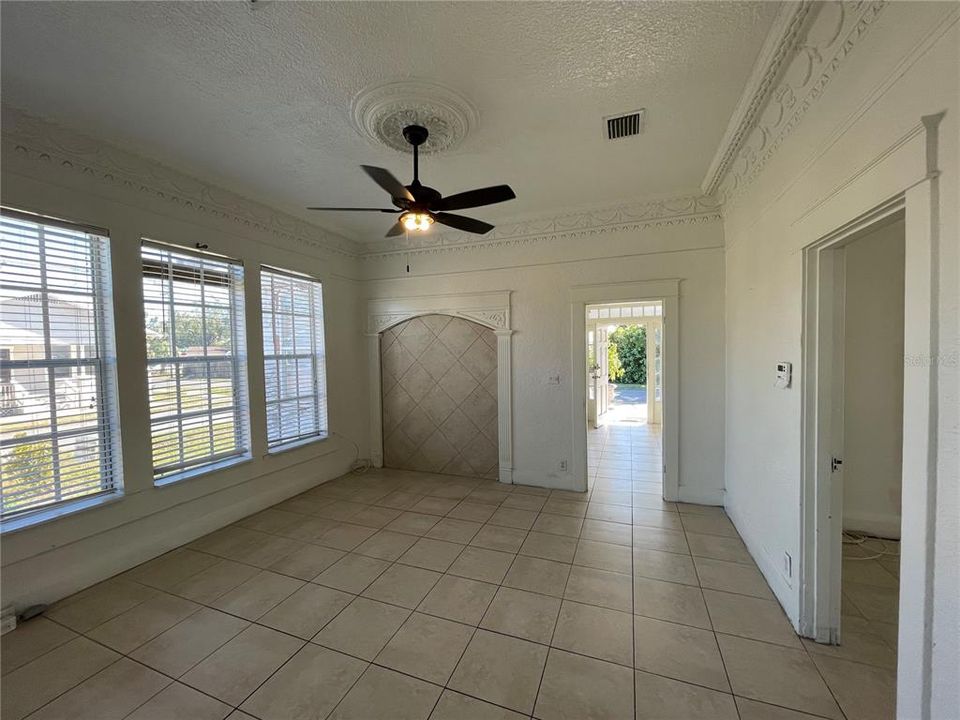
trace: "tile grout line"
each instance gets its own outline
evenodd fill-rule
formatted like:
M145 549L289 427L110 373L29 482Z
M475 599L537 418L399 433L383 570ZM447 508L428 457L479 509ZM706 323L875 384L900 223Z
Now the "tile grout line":
M556 632L560 622L560 616L563 610L563 604L566 598L566 593L569 582L569 577L572 572L573 564L571 563L564 582L564 587L561 592L560 603L558 610L558 614L554 621L550 639L548 645L547 651L537 688L530 716L534 716L542 687L543 680L546 673L546 668L550 658L550 652L553 647ZM583 520L580 525L580 530L577 536L577 544L574 552L579 549L579 544L582 537ZM587 503L589 506L589 500L592 495L593 489L588 481L587 497L588 495Z
M112 648L99 641L84 634L78 632L78 637L82 637L120 656L118 658L91 675L79 682L50 701L30 712L30 715L34 714L71 690L86 682L97 675L118 662L122 659L127 659L147 669L171 680L171 683L169 683L162 688L160 692L161 692L174 683L182 684L204 695L235 709L237 708L221 699L209 694L204 691L182 682L179 677L174 677L137 659L126 653L123 653ZM202 659L205 659L211 655L217 650L237 636L235 635L225 641L209 654ZM158 635L133 649L135 650L150 642L160 635ZM67 626L62 624L55 620L50 621L70 630L73 630ZM183 673L184 674L204 660L200 660ZM156 694L150 698L149 698L144 702L149 702ZM139 705L130 714L140 707ZM237 633L238 636L241 633Z
M239 563L244 565L244 566L253 568L258 572L269 572L278 574L287 577L293 578L301 583L301 588L306 587L307 584L311 584L316 585L322 587L330 587L328 586L323 586L322 584L314 582L318 576L326 570L322 570L311 580L306 580L303 578L294 576L279 572L273 569L272 570L272 565L276 564L287 558L291 555L306 547L310 546L321 547L327 549L334 549L338 552L342 552L344 554L331 564L327 566L327 569L335 564L350 554L355 554L361 557L369 557L357 552L357 547L364 543L362 542L354 545L352 549L346 550L342 547L338 548L333 548L330 546L326 546L321 544L317 542L307 541L287 537L280 534L287 526L285 526L282 528L274 528L273 532L251 528L242 525L238 522L220 529L221 530L231 527L235 526L242 529L252 532L267 536L276 537L284 537L287 539L293 540L302 546L295 549L297 550L292 550L276 560L270 565L265 567L262 565L252 565L241 560L241 561L234 560L230 557L223 555L219 555L200 549L200 550L193 548L189 547L189 545L184 545L169 551L163 555L157 557L148 561L143 564L148 564L154 561L162 558L168 555L174 555L178 554L184 550L184 549L188 549L195 552L217 559L217 562L214 563L206 568L201 569L194 572L190 573L182 578L178 579L178 583L184 582L186 580L197 577L208 570L213 567L221 561L225 560L227 561ZM276 632L280 632L291 637L296 637L296 639L302 643L299 649L279 667L275 670L268 676L266 680L255 688L245 699L244 697L244 702L258 690L263 684L270 680L275 674L281 670L292 657L301 652L304 647L308 644L312 643L321 647L326 647L318 643L313 643L313 637L316 637L316 634L320 632L327 625L335 620L345 608L352 604L357 597L363 597L362 593L366 591L367 588L375 582L381 577L383 573L387 572L391 567L398 565L405 567L420 567L415 565L411 565L408 563L401 561L400 557L403 555L393 560L389 561L377 577L373 578L367 586L358 594L348 593L353 596L351 600L333 616L324 623L314 636L309 639L305 640L299 637L290 635L290 634L283 631L278 631L274 628L269 628L270 626L262 625L259 621L262 617L271 611L270 609L266 611L259 617L255 620L252 621L246 618L239 618L248 624L247 628L251 625L257 625L261 627L267 627L272 630ZM510 565L507 570L500 582L497 585L497 593L501 587L508 587L503 584L503 580L505 580L507 575L513 567L522 553L524 557L532 557L536 558L536 556L532 556L525 554L521 552L525 543L530 536L533 531L533 527L532 525L528 528L510 528L509 526L505 526L499 525L495 523L490 522L489 517L488 517L487 521L478 523L480 527L473 537L470 538L467 543L461 543L459 542L454 544L461 545L461 548L457 555L457 557L448 565L446 570L442 571L437 571L430 568L423 568L433 572L437 572L438 576L434 582L431 586L430 590L427 591L427 595L428 595L444 575L448 575L452 577L458 577L449 573L449 569L460 555L469 547L482 547L480 546L476 546L471 544L475 538L477 533L483 530L484 527L504 527L510 529L521 530L524 532L523 539L520 543L520 545L517 549L513 551L508 551L513 555L513 559L511 560ZM617 523L616 521L602 520L598 518L589 518L585 516L575 515L562 515L559 517L577 517L580 521L580 528L578 533L576 536L576 544L574 552L574 558L569 562L564 562L568 567L567 577L564 583L564 588L560 599L561 603L561 609L563 602L565 602L564 598L569 581L569 576L575 567L580 567L582 566L575 562L576 558L576 552L578 548L579 550L580 543L584 540L583 535L584 526L587 520L589 519L600 522L605 522L607 523L612 522L619 525L621 524L626 525L626 523ZM228 612L216 608L206 603L210 602L214 602L222 596L231 592L244 583L240 583L240 584L231 589L226 590L218 595L217 598L204 602L198 602L189 598L183 598L200 606L188 615L177 622L173 625L149 639L139 645L130 652L132 652L147 644L166 632L172 629L181 623L187 621L191 617L197 613L201 608L205 607L213 609L214 611L221 612L232 617L240 617ZM518 508L510 506L504 506L504 502L510 497L509 491L507 497L501 499L497 504L489 503L491 505L495 508L493 512L494 514L500 509L506 507L513 510L522 510L522 511L535 513L534 524L539 517L543 514L550 515L555 515L555 513L545 512L543 508L550 500L551 498L555 497L564 501L568 501L573 500L567 496L561 495L555 495L553 491L548 491L548 494L544 495L539 494L531 494L530 497L540 497L545 498L539 510L534 511L527 508ZM449 618L444 618L441 616L435 616L430 613L419 610L420 604L421 606L426 596L426 595L418 602L417 606L411 610L410 608L403 608L410 611L410 615L408 617L415 612L422 612L422 614L432 617L437 617L460 624L468 626L472 628L471 638L468 642L460 656L460 658L454 666L454 670L450 673L451 679L456 670L465 653L467 648L472 640L476 635L478 630L483 628L480 628L480 624L486 616L489 611L490 606L492 603L492 599L491 602L484 611L483 615L480 621L477 625L471 625L468 623L459 623L459 621L453 620ZM152 596L155 597L160 593L167 594L174 597L183 597L174 592L167 590L162 587L148 584L148 582L144 582L140 580L133 579L129 577L123 577L131 571L128 570L102 582L106 583L116 579L121 578L126 581L148 588L156 593ZM634 551L638 548L632 544L632 537L630 546L623 546L618 543L612 543L615 545L622 547L629 547L631 554L631 597L632 605L635 605L635 587L633 581L634 578L637 577L635 562ZM369 508L384 507L375 504L379 501L377 500L373 500L372 503L369 499L365 499L362 503L356 500L350 500L349 497L343 497L342 492L334 496L336 499L331 501L329 504L332 504L336 502L353 502L359 505L363 505ZM636 618L636 614L634 611L634 607L631 607L631 611L633 632L633 637L631 637L632 646L633 666L632 671L636 674L636 653L635 636L636 628L635 630ZM632 529L639 526L634 524L634 519L636 515L638 510L644 511L648 509L641 506L636 505L633 498L631 498L630 511L631 521L630 525L631 531L631 536L634 530ZM587 506L586 510L589 511L590 504L596 502L594 499L599 491L598 486L598 482L594 481L591 485L587 494L587 500L586 504ZM165 673L156 670L156 669L144 664L133 658L129 654L125 653L119 653L122 657L126 657L140 665L144 667L148 668L152 671L157 672L161 675L165 677L170 678L172 682L182 682L177 678L173 678ZM91 629L92 630L106 623L111 622L115 618L120 616L135 609L152 598L145 598L145 599L137 603L131 607L126 609L122 612L113 617L108 619ZM806 655L810 661L814 663L815 667L817 667L818 673L825 684L827 683L823 675L813 658L809 650L807 649L805 644L801 643ZM549 650L553 648L553 643L559 623L559 614L558 617L554 624L553 630L551 634L551 638L549 644L545 646L547 647L548 657L549 655ZM192 668L201 663L208 657L216 652L224 645L230 642L230 641L237 636L234 636L226 641L213 650L206 656L190 667ZM417 543L422 539L432 539L427 537L429 530L427 532L422 534L408 533L403 534L408 534L415 539L411 546L411 547ZM441 496L429 495L430 490L428 488L424 493L422 484L416 494L420 497L420 500L431 497L445 497ZM687 539L688 532L685 525L684 520L684 513L677 513L678 517L685 540ZM385 530L384 524L378 527L367 525L362 526L374 531L367 539L371 538L380 532ZM350 520L352 519L353 515L341 520L335 520L331 518L323 518L325 519L329 519L339 525L348 524L358 524L356 523L351 523ZM442 520L442 519L450 517L449 513L454 511L451 508L446 514L442 515L435 515L432 513L426 513L434 517L440 518L434 523L434 526ZM454 505L454 508L458 507L461 503L466 502L470 502L469 497L473 491L471 491L464 496L458 499L456 505ZM293 511L284 511L287 512L291 512L291 514L296 514L301 515L306 518L315 518L320 516L306 514L308 513L300 513ZM681 556L687 556L693 559L700 556L694 556L689 550L689 544L687 553L671 553ZM71 628L50 618L47 618L56 624L66 628L71 632L78 632ZM701 598L703 598L703 586L698 574L697 576L698 588L700 590ZM760 640L756 640L756 642L761 642L779 647L789 647L776 643L771 643L767 641ZM584 657L592 658L593 656L582 653L575 651L570 651L574 654L579 656ZM729 633L719 633L714 629L710 629L715 638L719 635L726 635ZM268 510L276 509L277 506L275 505L253 514L255 515L259 514ZM98 642L84 633L78 633L78 635L86 638L94 642ZM635 682L634 684L634 706L636 712L636 706L637 700ZM418 511L405 510L401 510L398 508L389 508L392 510L398 510L402 514L405 512L416 512ZM544 669L541 673L540 682L542 686L542 681L544 677L545 673L546 662L545 661ZM502 635L506 637L515 637L505 633L500 633L496 631L489 631L493 633ZM720 535L718 534L716 535L712 533L704 533L713 537L731 537L729 536ZM554 533L546 533L558 537L573 537L568 535L565 536ZM709 610L709 607L707 607L708 617L710 618L711 626L713 626L712 617ZM617 492L619 491L609 488L607 488L602 491L605 492ZM728 591L721 590L717 590L717 592L732 594L737 595L741 595L738 593L728 593ZM727 676L728 684L729 682L729 675L726 669L726 665L724 662L724 669ZM880 667L867 663L858 663L865 665L869 667ZM540 687L538 686L537 694L537 698L535 698L534 705L536 704L536 700L539 696L540 692ZM475 488L479 488L482 482L478 482L472 486ZM391 492L386 492L385 494L381 495L380 499L389 495L393 493ZM295 498L290 498L276 505L279 505L290 500L292 500L300 496L295 496ZM284 602L288 598L285 598L278 603L273 607L276 607ZM438 538L431 538L439 540L443 542L452 542L448 540L442 540ZM396 631L387 642L388 644L393 638L396 634ZM55 649L60 646L56 646L45 652L49 652ZM370 664L377 664L374 659L372 663L369 661L364 661ZM77 686L74 686L63 692L68 692ZM857 663L858 661L854 660L847 660L845 661ZM442 687L447 688L448 683L450 678L448 678L447 683ZM62 606L67 607L73 603L71 602ZM364 511L362 509L357 511L354 515ZM550 558L538 558L544 560L553 560ZM81 684L90 678L86 678L78 684ZM150 698L149 698L140 705L149 702ZM731 635L734 637L744 637L746 636ZM744 563L733 563L740 565L747 565ZM114 663L110 663L107 667L111 667L116 661ZM368 493L364 498L369 498L370 496ZM468 693L460 693L471 697ZM402 492L402 490L395 490L394 492ZM588 565L584 565L582 567L593 567ZM113 652L118 652L111 648L109 649ZM401 674L407 674L400 671L393 670L397 672L401 672ZM675 583L681 585L685 585L687 584L681 583ZM584 603L588 605L593 605L593 603ZM606 607L604 606L598 605L594 607ZM343 652L341 651L335 650L331 649L335 652ZM202 691L198 691L205 695L208 695ZM333 589L340 591L338 592L344 592L336 588ZM349 653L342 653L345 655L349 656ZM758 598L756 599L767 600L764 598ZM299 591L300 587L298 590L291 594L291 595ZM81 598L76 598L73 602L80 599ZM170 683L168 683L164 688L168 687ZM61 697L63 693L62 693L56 697ZM48 702L53 702L56 698L55 698ZM593 658L599 660L603 660L600 658ZM218 698L216 699L221 702L223 701ZM39 658L33 658L35 659L30 661L31 662ZM596 542L606 542L606 540L601 541ZM37 657L42 657L45 653ZM104 668L97 672L102 672ZM833 692L831 688L831 695L833 695ZM383 667L385 666L378 665L378 667ZM218 530L213 532L215 533L220 531ZM684 625L684 623L679 623L680 625ZM692 685L696 685L696 683L691 683ZM480 548L483 549L491 549L489 548ZM663 621L666 622L674 622L672 621ZM631 480L631 484L635 481ZM453 498L445 498L448 499L455 499ZM619 507L627 507L625 506L618 506ZM828 684L827 686L829 690L830 689ZM162 692L163 688L162 689L158 692ZM556 559L552 561L557 562ZM656 675L658 673L651 673ZM737 710L739 713L739 706ZM318 488L323 486L319 485ZM705 534L703 533L696 533L699 534ZM670 581L663 581L666 582L672 582ZM631 459L631 463L634 461ZM656 577L651 579L657 579ZM95 585L90 587L96 587ZM94 673L95 676L98 673ZM485 700L484 702L490 702ZM481 503L484 504L489 504L487 503ZM652 527L657 527L655 526L649 526ZM136 568L130 569L135 570ZM748 596L751 597L756 597L754 596ZM603 504L602 502L598 504ZM450 519L455 519L454 517ZM730 562L729 560L725 562ZM243 582L248 582L247 580ZM747 595L743 597L748 597ZM390 602L386 604L391 604ZM751 637L747 639L752 639ZM414 675L410 677L415 677ZM192 687L191 685L187 687ZM454 692L459 692L458 690ZM186 671L189 672L189 669ZM394 670L392 668L389 669ZM836 700L835 695L834 698ZM99 644L103 643L96 643ZM482 699L483 698L477 698Z

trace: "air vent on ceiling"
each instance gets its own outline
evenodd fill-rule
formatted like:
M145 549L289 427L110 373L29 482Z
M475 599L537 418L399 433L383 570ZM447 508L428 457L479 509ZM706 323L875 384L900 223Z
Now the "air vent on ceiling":
M604 118L606 125L606 139L613 140L637 135L642 132L643 126L644 109L634 111L614 116L609 116Z

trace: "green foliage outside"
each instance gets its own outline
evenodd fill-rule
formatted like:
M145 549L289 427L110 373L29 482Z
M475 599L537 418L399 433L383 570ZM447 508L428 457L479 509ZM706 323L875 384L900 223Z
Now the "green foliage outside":
M609 340L607 349L608 359L608 376L612 382L616 382L615 378L619 377L623 372L623 368L619 357L617 344L611 340Z
M53 468L53 447L50 439L17 445L3 462L3 512L10 512L24 506L58 500ZM65 469L61 472L60 483L65 486L69 485L71 494L82 493L86 485L96 492L100 484L100 466L96 459L77 462L74 452L60 451L60 464ZM19 433L14 437L18 439L26 437L26 433ZM10 493L17 493L12 498Z
M610 377L612 382L624 384L638 384L645 385L647 380L646 365L646 336L644 327L637 325L619 326L609 337L610 367Z
M191 347L228 347L231 340L231 329L229 315L225 312L216 312L208 311L206 318L206 337L204 337L204 321L198 313L178 311L174 315L177 348L182 353L184 349ZM158 316L150 316L145 325L150 332L147 337L148 358L160 358L171 357L169 330Z

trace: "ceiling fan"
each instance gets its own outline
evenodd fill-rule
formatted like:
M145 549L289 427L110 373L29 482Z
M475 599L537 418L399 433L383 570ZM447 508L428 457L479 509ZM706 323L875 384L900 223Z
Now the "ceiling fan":
M507 185L500 185L468 191L444 197L436 190L420 183L418 174L419 148L427 139L429 134L427 128L417 125L411 125L403 128L403 136L413 147L414 179L410 185L404 186L389 170L373 166L361 165L362 169L383 189L390 194L394 209L369 208L309 207L308 210L381 212L401 215L386 234L387 237L399 235L407 231L425 231L435 222L468 232L482 234L489 232L495 226L476 219L451 213L447 211L484 206L514 199L516 193Z

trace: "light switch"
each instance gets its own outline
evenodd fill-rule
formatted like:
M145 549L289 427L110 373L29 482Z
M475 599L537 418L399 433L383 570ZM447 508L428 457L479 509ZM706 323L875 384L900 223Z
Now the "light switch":
M790 388L792 379L792 366L791 362L781 361L776 364L776 376L775 387L782 389Z

